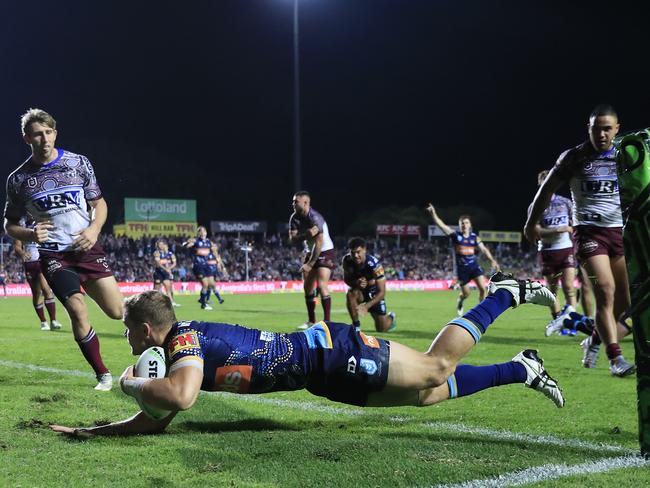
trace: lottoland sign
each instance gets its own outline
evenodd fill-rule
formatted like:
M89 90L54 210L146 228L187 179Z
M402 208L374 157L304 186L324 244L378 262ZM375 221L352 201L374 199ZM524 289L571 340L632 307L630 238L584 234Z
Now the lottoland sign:
M153 221L166 222L196 222L196 200L164 199L136 198L125 198L124 203L125 215L124 222L149 222Z

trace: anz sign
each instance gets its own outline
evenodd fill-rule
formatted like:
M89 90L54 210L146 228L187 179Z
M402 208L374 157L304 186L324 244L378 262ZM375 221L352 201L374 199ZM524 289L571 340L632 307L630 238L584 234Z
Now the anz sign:
M34 206L40 211L44 212L55 209L65 208L69 206L81 207L82 190L69 190L59 193L51 193L34 199L33 202Z

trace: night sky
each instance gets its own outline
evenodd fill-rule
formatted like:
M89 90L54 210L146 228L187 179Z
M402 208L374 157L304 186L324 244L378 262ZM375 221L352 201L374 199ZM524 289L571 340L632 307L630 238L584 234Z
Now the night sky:
M536 187L536 172L551 166L561 151L585 140L588 114L597 103L608 102L617 107L624 130L650 126L650 26L640 2L507 2L429 0L300 0L300 68L303 187L312 192L312 205L324 214L334 235L342 233L361 213L389 205L424 207L428 200L443 208L461 204L483 207L494 216L497 230L520 230ZM19 133L19 116L29 107L44 108L58 120L58 147L87 155L93 163L110 210L109 223L122 221L123 197L197 198L200 220L267 220L271 226L288 219L293 190L293 0L163 1L8 1L0 5L0 32L2 104L0 131L3 179L30 154Z

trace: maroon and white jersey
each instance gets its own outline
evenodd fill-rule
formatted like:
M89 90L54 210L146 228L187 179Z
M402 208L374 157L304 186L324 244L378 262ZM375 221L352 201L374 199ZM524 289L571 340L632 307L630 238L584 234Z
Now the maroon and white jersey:
M573 225L588 225L602 227L623 227L616 163L616 147L602 153L597 153L590 142L586 142L563 153L559 158L555 166L556 173L565 180L569 182L573 201Z
M316 226L323 235L323 240L321 252L335 248L333 242L329 234L328 226L322 215L311 207L306 216L301 216L295 212L290 216L289 226L290 230L296 230L299 235L306 234L308 230ZM314 245L316 236L312 237L309 237L304 241L308 252L312 252Z
M96 180L93 168L89 160L84 156L58 149L58 157L53 161L44 165L36 165L29 159L9 175L7 182L7 198L4 215L8 219L18 222L24 215L35 221L51 220L54 228L50 231L48 241L39 245L41 251L64 252L70 250L70 246L79 232L88 227L91 221L91 208L88 202L101 198L102 194Z
M546 208L539 221L539 225L545 229L551 229L559 227L571 225L573 209L573 205L570 199L559 195L553 194L549 206ZM564 232L547 235L542 237L539 243L539 250L558 250L573 247L573 242L569 232ZM530 212L532 208L532 204L528 211Z
M34 242L23 242L23 250L27 256L22 260L26 263L32 262L39 261L39 257L38 244ZM32 228L34 226L34 222L24 217L19 220L19 224L24 227Z

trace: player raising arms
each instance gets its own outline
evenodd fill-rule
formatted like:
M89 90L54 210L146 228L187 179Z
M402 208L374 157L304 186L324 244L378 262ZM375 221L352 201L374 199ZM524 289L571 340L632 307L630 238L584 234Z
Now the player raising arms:
M193 261L193 272L195 276L201 283L202 287L199 302L203 310L213 310L209 304L210 292L214 294L221 305L224 301L216 288L215 279L218 272L226 273L226 271L218 251L217 245L207 238L207 229L201 225L197 229L197 237L188 239L182 246L191 249Z
M112 386L112 377L101 357L99 340L89 321L88 312L81 288L95 301L108 317L121 320L123 313L123 299L103 251L97 240L108 211L90 161L84 156L55 148L57 134L56 123L52 116L40 109L30 109L22 116L21 125L24 140L31 148L32 155L8 177L4 219L6 232L18 241L38 243L42 271L53 292L62 303L70 316L73 334L84 357L94 370L98 380L95 390L108 391ZM24 227L18 222L25 216L36 222L33 228Z
M18 256L22 259L26 278L31 290L32 296L33 306L40 321L40 330L45 331L61 329L61 325L56 319L56 305L54 295L46 280L42 273L39 259L38 244L31 242L24 243L19 240L14 240L14 250ZM44 308L46 308L50 319L49 324L45 317Z
M288 334L256 330L236 325L190 321L178 322L168 297L152 290L127 298L124 321L128 340L133 354L137 356L153 345L163 347L169 365L167 377L152 379L133 376L133 366L126 369L120 381L124 392L151 407L171 412L160 420L154 420L141 411L128 419L101 426L79 428L51 425L53 431L72 436L154 434L163 431L179 410L191 409L201 390L249 394L306 389L313 394L338 402L365 407L428 406L447 400L474 394L490 387L518 383L541 392L558 407L563 407L565 402L560 388L544 369L542 361L534 350L524 350L507 362L483 366L458 364L472 349L495 319L506 310L527 302L548 305L555 299L550 291L537 282L515 280L499 273L490 282L491 295L464 316L451 321L442 329L426 352L420 352L394 341L387 341L359 332L345 323L320 322L307 330Z
M299 325L297 329L305 329L316 323L315 313L317 290L320 293L325 321L330 320L331 300L328 285L332 270L336 267L334 245L329 233L328 226L322 215L310 206L310 194L306 191L298 191L293 195L292 204L294 211L289 220L289 240L293 243L304 242L305 250L305 256L304 263L301 268L308 319L306 323Z
M499 266L487 247L482 243L480 237L472 231L471 221L469 215L461 215L458 220L460 232L456 232L444 223L437 214L433 205L430 202L426 209L435 223L450 240L454 250L455 258L455 264L458 282L460 286L460 291L457 303L457 312L460 317L463 313L463 302L470 295L469 282L473 280L478 288L480 302L486 297L486 288L484 272L478 263L476 253L477 247L491 263L492 268L498 270Z
M160 238L156 243L156 249L153 254L155 265L153 276L154 289L159 291L164 287L166 293L169 297L174 307L178 307L181 305L174 301L173 280L173 271L177 263L175 254L169 250L167 242Z
M579 259L593 282L593 288L596 301L596 330L593 336L583 341L583 365L587 368L595 367L601 341L605 343L612 375L621 377L635 373L635 366L624 359L618 340L630 330L620 319L630 305L629 286L622 237L622 217L616 165L616 149L613 142L619 130L618 117L613 107L599 104L591 113L588 120L588 140L581 144L562 153L535 195L524 231L527 238L533 243L539 238L536 225L557 189L567 181L570 187L573 203L573 226Z
M368 253L366 241L358 236L348 242L349 253L344 256L342 263L345 282L349 287L346 297L346 302L353 326L360 330L360 317L370 312L375 324L375 329L379 332L385 332L392 331L396 326L395 314L391 312L387 314L387 309L385 300L386 284L383 267L378 258Z
M559 276L565 299L565 305L561 311L557 301L551 308L553 320L546 327L545 333L547 337L554 333L560 333L563 328L563 322L575 311L576 303L576 294L574 284L576 276L576 261L574 253L574 246L571 237L573 230L571 226L572 204L571 200L559 195L553 194L548 207L544 211L539 221L536 225L536 231L540 237L539 249L541 253L542 273L550 290L556 295L558 286L557 282ZM549 172L545 170L538 174L538 185L542 185ZM528 208L529 213L532 207Z

